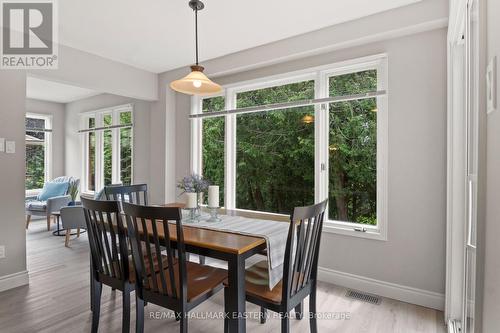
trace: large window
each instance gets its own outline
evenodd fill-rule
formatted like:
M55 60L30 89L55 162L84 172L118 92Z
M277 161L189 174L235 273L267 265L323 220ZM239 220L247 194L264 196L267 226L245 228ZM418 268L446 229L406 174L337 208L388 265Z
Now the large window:
M193 170L198 170L206 177L223 188L226 208L250 210L278 214L291 214L294 207L312 204L328 198L329 202L325 230L375 239L386 239L387 229L387 175L387 133L386 56L376 56L349 62L280 76L227 87L224 96L199 99L193 98L193 113L201 115L193 120ZM248 109L207 118L203 114L214 111L250 108L273 104L323 98L335 99L309 105L256 111Z
M126 105L114 108L83 114L83 152L85 169L83 173L84 185L84 191L89 192L99 191L105 186L113 184L131 184L133 176L132 158L133 148L133 119L132 106Z
M25 188L27 192L41 189L50 178L50 151L51 123L50 117L32 114L28 114L25 119L26 135L25 133L26 149L26 175Z

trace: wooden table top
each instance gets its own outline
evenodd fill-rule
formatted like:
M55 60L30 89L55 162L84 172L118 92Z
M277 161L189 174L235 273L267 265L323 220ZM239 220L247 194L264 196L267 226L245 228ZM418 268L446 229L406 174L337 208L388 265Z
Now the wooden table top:
M184 234L184 242L189 245L218 251L226 253L238 254L242 254L252 249L265 243L265 239L260 237L255 237L222 231L212 230L196 227L196 224L191 225L183 224ZM221 209L222 214L234 216L243 216L251 218L265 219L270 220L289 221L289 216L271 215L265 215L254 212ZM176 227L174 224L169 224L169 231L171 240L177 240ZM167 207L177 207L182 208L183 203L170 203L163 205ZM157 223L158 235L164 235L163 226L161 223ZM147 226L148 232L152 235L152 226L148 220Z

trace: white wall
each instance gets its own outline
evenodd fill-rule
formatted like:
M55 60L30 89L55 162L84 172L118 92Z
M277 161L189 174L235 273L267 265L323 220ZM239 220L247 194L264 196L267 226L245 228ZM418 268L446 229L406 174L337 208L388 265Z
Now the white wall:
M389 159L388 164L389 186L388 241L379 241L325 233L322 240L320 266L332 270L422 290L434 297L432 306L442 307L445 287L446 141L446 29L439 29L414 35L365 45L236 74L217 78L218 83L227 84L380 53L387 53L389 61ZM189 172L189 97L178 94L176 98L176 179ZM336 280L336 275L324 272L323 277Z
M0 99L1 103L0 112L0 137L10 141L15 141L16 147L16 153L11 155L0 151L0 182L1 186L0 197L0 245L5 245L6 258L0 260L0 291L27 283L28 276L26 270L25 218L24 212L25 182L25 108L26 86L26 74L21 71L0 70Z
M59 65L57 70L50 69L46 70L29 70L30 76L37 77L89 89L96 91L145 100L157 100L157 94L158 76L156 74L142 70L92 54L66 46L60 44L59 53Z
M52 116L52 162L51 160L52 168L52 179L60 176L64 176L65 159L64 158L65 151L64 147L65 143L65 104L31 99L26 99L26 112Z
M485 238L484 247L485 251L484 264L484 293L482 306L483 310L483 332L488 333L498 332L500 325L500 276L500 243L497 238L500 234L500 204L499 206L500 197L500 106L497 110L487 116L487 158L486 213ZM487 5L486 13L487 17L487 56L488 62L493 56L497 56L497 84L500 83L500 40L497 35L500 30L500 23L498 19L498 13L500 13L500 2L496 0L481 1ZM497 101L500 101L500 84L496 90Z
M80 114L84 112L131 103L134 108L134 117L133 121L134 125L133 134L134 132L133 177L133 183L150 183L149 170L150 120L150 115L151 103L147 101L133 99L125 97L108 94L102 94L66 104L65 113L66 113L65 124L65 141L66 145L65 150L65 172L69 175L78 177L82 177L82 172L81 148L80 144L81 135L77 133L80 125Z

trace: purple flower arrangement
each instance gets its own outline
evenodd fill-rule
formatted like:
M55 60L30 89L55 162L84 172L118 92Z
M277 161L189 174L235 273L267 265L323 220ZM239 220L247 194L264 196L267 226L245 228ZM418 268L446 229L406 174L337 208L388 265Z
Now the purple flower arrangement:
M184 177L183 179L178 182L177 187L183 191L182 194L185 193L198 193L205 192L210 184L208 180L197 174L192 174L192 175Z

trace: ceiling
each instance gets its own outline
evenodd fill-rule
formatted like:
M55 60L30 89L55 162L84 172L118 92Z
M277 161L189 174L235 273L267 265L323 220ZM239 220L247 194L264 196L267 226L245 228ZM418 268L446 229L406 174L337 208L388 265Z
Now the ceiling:
M27 98L60 103L67 103L100 94L100 93L93 90L78 87L32 77L27 77L27 91L26 89Z
M146 70L157 73L189 65L194 62L194 14L188 6L188 0L150 0L146 1L128 0L65 0L58 2L59 10L59 40L62 44ZM286 1L267 0L204 0L206 7L199 15L200 61L207 60L344 22L420 1L414 0L293 0Z

